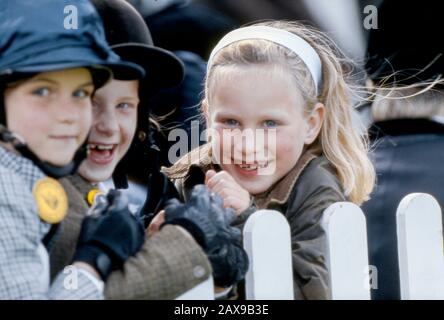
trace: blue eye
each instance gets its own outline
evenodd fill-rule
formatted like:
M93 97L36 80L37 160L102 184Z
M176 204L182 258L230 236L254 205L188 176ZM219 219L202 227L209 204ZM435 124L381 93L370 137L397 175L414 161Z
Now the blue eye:
M42 88L39 88L33 91L32 94L40 97L47 97L50 93L50 92L49 88L45 87L40 87Z
M234 127L239 125L239 122L233 119L228 119L224 121L224 124L231 127Z
M123 109L125 110L129 109L133 107L133 105L129 103L120 103L115 107L119 109Z
M271 120L267 120L263 122L264 126L268 128L273 128L277 126L277 123L275 121Z
M86 98L90 96L91 94L90 92L84 89L80 89L75 91L74 90L73 96L77 98Z

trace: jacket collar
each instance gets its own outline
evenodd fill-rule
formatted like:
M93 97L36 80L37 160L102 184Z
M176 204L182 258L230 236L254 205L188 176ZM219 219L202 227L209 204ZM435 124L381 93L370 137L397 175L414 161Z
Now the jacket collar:
M213 164L211 152L211 145L208 143L194 149L190 152L177 161L174 165L168 168L162 167L161 171L166 174L168 178L173 179L178 179L185 178L190 175L190 172L196 167L200 168L205 172L211 169L216 169L216 171L221 169L215 164Z
M289 197L292 192L295 185L302 172L313 159L317 158L316 154L310 150L305 150L301 156L294 167L279 181L272 187L267 191L254 197L255 204L261 209L266 208L272 203L280 204L284 204L288 201Z
M34 185L38 180L46 177L42 171L38 167L34 165L32 161L24 157L23 157L14 150L10 150L0 144L0 166L1 166L23 177L27 184L32 189Z
M73 175L67 176L66 178L80 193L86 197L86 196L90 190L91 191L94 187L95 188L92 184L83 178L80 174L76 173Z

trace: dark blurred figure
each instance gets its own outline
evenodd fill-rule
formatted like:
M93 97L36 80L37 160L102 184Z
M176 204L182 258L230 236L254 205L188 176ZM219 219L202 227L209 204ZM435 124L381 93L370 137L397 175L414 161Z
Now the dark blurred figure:
M233 19L241 25L260 20L296 20L315 27L329 34L345 52L349 56L360 62L364 59L366 43L366 38L368 31L363 25L363 21L365 17L364 8L370 5L376 5L382 0L358 0L336 1L314 0L246 0L242 1L236 0L194 0L195 3L206 5L225 14Z
M129 0L139 11L145 19L149 28L152 33L154 43L158 46L173 51L189 51L195 53L206 61L212 49L216 44L225 34L238 26L233 20L222 13L216 10L204 5L185 0L165 0L161 1L145 0Z
M376 89L377 96L371 107L373 122L370 132L374 148L372 156L377 174L377 185L369 201L362 206L367 218L370 264L376 266L378 271L378 290L372 290L372 299L400 299L400 288L396 228L396 211L399 203L405 195L414 192L424 192L433 195L440 203L444 205L444 93L442 82L428 88L427 83L438 82L444 71L444 42L439 35L442 30L440 2L428 0L419 2L410 0L401 2L385 0L379 9L379 29L371 31L368 51L369 59L367 65L370 76L376 86L383 85L386 89Z
M286 0L249 0L245 1L231 0L195 0L196 3L203 4L226 14L241 24L249 23L249 22L266 19L271 19L280 20L284 19L289 20L304 20L313 25L317 25L313 21L313 17L303 0L294 0L290 1Z
M181 140L182 146L182 155L194 148L206 142L198 140L205 127L204 123L201 119L200 104L202 98L203 86L203 82L206 70L206 62L194 53L187 51L175 51L176 56L181 59L185 66L185 76L183 81L178 87L162 90L152 97L150 102L152 109L152 113L158 117L157 120L160 126L160 130L154 135L158 146L162 150L159 161L162 166L171 166L180 155L178 152L172 159L168 152L174 145L178 143L178 137L174 134L168 139L169 134L174 130L179 129L186 133L187 139L186 144Z

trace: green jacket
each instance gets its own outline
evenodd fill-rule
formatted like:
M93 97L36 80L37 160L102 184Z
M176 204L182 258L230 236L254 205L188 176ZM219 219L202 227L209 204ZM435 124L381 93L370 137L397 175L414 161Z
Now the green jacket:
M211 267L205 254L191 236L178 228L173 226L166 226L157 233L146 240L142 248L136 256L129 259L125 264L122 271L116 271L111 274L105 286L105 299L173 299L200 283L211 275ZM61 226L61 228L50 254L51 276L55 275L71 262L79 235L82 221L89 208L86 199L87 193L92 189L92 185L79 176L75 175L60 180L67 193L69 201L69 211Z
M292 245L292 255L294 282L294 293L295 299L330 299L329 278L325 257L326 253L326 235L321 225L321 220L324 210L333 203L347 200L333 168L325 157L308 150L303 153L297 163L289 173L266 192L253 197L251 207L242 213L234 223L241 228L250 214L259 209L271 209L276 210L284 214L290 225ZM204 183L205 172L210 169L219 170L221 169L211 161L209 145L208 144L194 150L169 168L162 169L175 183L185 201L194 185Z

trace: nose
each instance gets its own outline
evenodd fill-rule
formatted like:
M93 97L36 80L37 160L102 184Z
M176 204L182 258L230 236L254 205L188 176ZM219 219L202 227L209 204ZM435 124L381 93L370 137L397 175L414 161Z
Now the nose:
M261 128L257 128L253 129L244 129L241 134L235 137L233 145L235 159L243 159L241 160L248 163L259 162L263 162L267 157L267 150L269 147L270 142L270 138L275 140L275 134L271 138L268 132Z
M107 136L111 136L117 132L119 131L119 127L116 115L113 108L111 111L108 107L106 110L102 110L96 114L95 113L94 118L93 120L95 129L100 133Z
M234 144L235 159L242 159L243 162L251 163L255 161L255 157L257 148L260 144L261 138L256 132L257 130L247 128L242 130L241 134L236 135L234 140Z
M77 103L71 99L67 98L68 99L63 99L60 104L55 105L54 107L57 121L62 123L71 124L78 122L80 118L80 113L84 110L79 107Z

